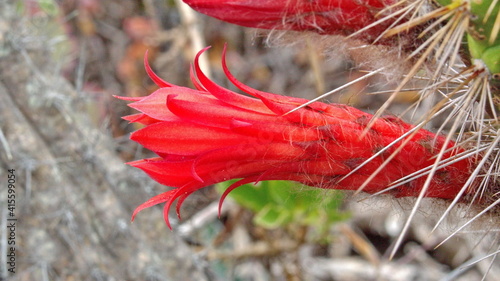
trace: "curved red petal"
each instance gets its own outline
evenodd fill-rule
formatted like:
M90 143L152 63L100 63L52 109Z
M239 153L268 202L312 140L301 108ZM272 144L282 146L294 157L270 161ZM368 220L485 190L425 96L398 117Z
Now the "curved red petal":
M134 221L136 215L142 210L153 206L159 204L166 202L171 198L175 191L176 190L172 190L160 194L155 196L151 198L147 201L137 207L134 211L132 215L131 221Z
M196 77L198 78L202 86L208 90L211 94L220 100L226 103L240 108L244 108L263 113L272 113L266 106L259 101L259 100L241 95L224 88L218 85L209 79L201 70L199 63L199 56L208 49L208 47L198 52L195 58L194 65Z
M155 119L145 114L141 113L137 114L136 114L125 116L124 116L121 118L128 121L131 123L139 123L144 125L148 125L153 124L157 122L159 122L162 120Z
M113 95L113 97L121 100L130 101L138 101L144 98L145 97L128 97Z
M150 66L147 58L148 56L148 50L146 50L144 57L144 61L145 69L148 75L153 82L160 87L170 87L174 86L174 85L167 82L162 79L155 73L154 72Z
M167 106L171 112L177 116L195 123L216 127L225 128L229 128L233 118L240 118L248 120L254 120L264 122L272 122L277 119L277 115L265 114L245 109L237 108L226 104L218 100L212 100L203 98L203 97L184 94L185 95L170 95L167 99Z
M205 91L208 92L206 88L198 81L198 79L195 74L194 69L194 67L192 63L190 66L190 79L193 84L197 90L201 91Z
M252 177L248 177L244 179L242 179L232 184L224 191L219 200L218 209L218 216L220 217L221 215L222 205L225 199L229 193L238 187L242 186L242 185L254 182L256 182L260 176L256 176Z

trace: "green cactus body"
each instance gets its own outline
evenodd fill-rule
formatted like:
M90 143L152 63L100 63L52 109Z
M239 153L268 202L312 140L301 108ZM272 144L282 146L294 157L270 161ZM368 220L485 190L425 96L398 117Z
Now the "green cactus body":
M448 6L460 4L467 2L469 3L470 15L469 28L467 32L467 37L468 49L472 59L480 60L490 73L492 79L496 83L500 82L500 37L499 33L500 29L500 17L499 13L500 7L500 2L493 0L436 0L437 3L443 6Z
M493 0L471 0L470 4L471 10L471 16L468 37L469 50L472 58L481 60L492 74L492 78L496 80L500 79L500 38L499 34L500 24L500 18L499 14L500 4Z
M445 6L449 5L454 1L452 0L437 0L435 1L441 5L441 6ZM461 3L461 0L460 1Z

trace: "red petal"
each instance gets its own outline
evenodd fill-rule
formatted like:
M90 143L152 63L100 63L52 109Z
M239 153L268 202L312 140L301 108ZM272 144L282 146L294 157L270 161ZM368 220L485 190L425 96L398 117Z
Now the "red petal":
M136 208L133 213L132 216L131 220L134 221L135 217L138 213L144 209L151 207L155 205L163 203L167 201L172 198L173 193L174 195L175 190L171 190L160 194L153 197Z
M129 107L133 108L155 119L160 120L175 120L179 119L170 111L167 106L167 97L171 95L180 96L184 96L189 97L193 100L196 100L208 102L217 103L217 100L213 97L203 92L183 87L174 86L169 88L162 88L154 92L150 95L144 98L139 101L129 104Z
M144 125L148 125L153 124L157 122L159 122L161 121L153 118L152 118L145 114L141 113L137 114L135 114L122 117L122 119L129 121L131 123L139 123Z
M208 92L206 88L202 85L201 84L196 76L193 68L194 68L192 64L190 66L190 78L193 84L197 90L202 91Z
M224 163L224 164L237 162L240 164L256 161L295 161L302 158L306 158L308 156L304 154L304 150L298 147L294 147L289 143L252 143L250 139L249 141L232 147L225 147L220 149L207 152L201 155L194 161L193 165L196 170L198 166L209 163Z
M273 173L301 174L308 175L319 175L328 177L332 177L340 175L345 175L351 171L350 168L340 162L335 161L332 159L312 159L310 160L305 160L294 162L284 163L280 166L273 169Z
M190 171L192 165L192 161L166 161L161 158L153 158L151 159L147 159L135 161L127 163L127 164L140 169L147 173L149 176L161 184L168 186L175 187L180 187L184 185L189 182L193 181L193 177Z
M265 92L254 89L244 84L235 78L229 70L227 66L226 59L226 46L224 46L222 58L222 64L223 70L227 78L238 88L246 93L261 99L276 101L279 101L288 104L297 106L305 103L309 100L298 98L281 96L276 94L270 93Z
M265 92L254 89L244 84L235 78L229 70L225 60L225 48L222 58L223 69L227 77L236 87L250 95L260 98L262 101L271 111L280 116L285 115L284 117L296 122L302 122L306 124L324 125L335 121L327 117L333 117L346 120L366 115L371 116L361 111L344 105L333 105L331 106L320 102L316 102L294 112L287 114L290 111L308 102L306 99L284 96ZM309 121L304 120L307 117ZM326 119L330 119L327 123Z
M165 222L166 222L168 227L171 229L171 228L168 216L169 211L174 201L178 198L179 198L176 209L177 211L177 215L180 219L180 209L182 204L187 197L188 196L194 192L204 187L197 182L193 182L195 183L189 183L177 189L175 189L173 193L171 198L167 201L164 207L163 213Z
M256 180L261 176L253 176L255 177L251 177L240 180L230 185L223 193L219 201L218 208L218 216L220 217L221 215L222 205L225 199L229 193L238 187L242 186L242 185L254 182L258 181Z
M239 134L243 134L249 137L257 138L262 142L276 141L297 142L317 141L322 138L322 134L315 128L309 127L302 127L291 124L272 122L274 123L266 122L259 122L253 121L249 122L237 120L232 120L231 125L231 130Z
M263 113L267 114L272 112L259 100L241 95L224 88L218 85L209 79L201 70L199 63L199 56L210 47L208 47L198 52L195 58L194 64L195 70L196 75L203 87L207 89L211 94L220 100L224 102L237 107L244 108Z
M261 121L272 122L278 118L274 115L264 114L231 106L218 100L210 99L187 93L182 94L184 95L170 95L167 100L167 106L171 112L185 120L188 120L200 124L216 127L229 128L232 119L237 118L248 120L257 120Z
M148 149L158 153L184 155L192 155L202 153L206 151L216 149L222 147L235 145L244 141L245 137L236 134L228 130L200 125L183 121L165 121L150 125L133 133L130 138L135 141L141 144Z
M165 81L158 76L154 72L151 68L150 66L147 58L148 54L148 50L146 50L144 57L144 63L146 71L148 75L154 83L160 87L169 87L176 86Z
M169 120L176 116L170 112L166 106L166 99L168 95L172 93L172 89L176 89L174 88L163 88L154 92L150 95L144 98L139 101L129 104L129 107L133 108L155 119L162 120ZM181 87L176 87L177 88Z
M114 97L121 100L130 101L139 101L145 97L128 97L113 95L113 97Z

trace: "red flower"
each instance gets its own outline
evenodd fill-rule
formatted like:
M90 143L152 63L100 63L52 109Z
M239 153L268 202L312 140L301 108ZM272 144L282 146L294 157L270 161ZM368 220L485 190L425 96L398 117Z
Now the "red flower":
M129 105L142 113L124 117L128 121L141 123L147 126L131 134L131 139L156 153L159 157L135 161L129 164L144 171L159 183L176 188L152 198L134 210L133 218L142 209L161 203L166 203L164 210L165 219L168 225L168 211L174 201L178 198L177 209L178 214L182 202L192 193L201 188L230 179L242 179L230 187L227 192L243 184L267 180L289 180L320 188L356 190L394 153L395 157L385 165L384 169L367 183L363 191L370 193L382 191L397 180L432 165L435 157L445 142L444 138L424 130L419 130L412 136L402 136L414 127L392 116L379 118L362 138L361 136L372 116L357 109L341 104L327 104L316 102L291 113L286 113L308 101L306 100L267 93L252 89L236 80L228 70L223 59L223 68L230 81L240 89L255 98L238 94L215 84L202 73L198 64L198 58L206 49L197 54L191 76L196 90L169 84L155 75L145 60L147 72L160 89L145 98L127 98L135 102ZM470 168L467 160L460 160L438 170L425 194L429 197L454 198L468 177ZM422 176L388 190L395 196L418 196L427 177ZM449 142L444 158L448 158L462 151ZM368 158L373 158L360 167ZM406 145L400 145L406 139ZM396 144L386 148L392 142Z
M312 30L320 33L348 35L363 28L368 26L389 13L391 9L381 11L385 8L397 2L396 0L318 0L314 1L306 0L242 0L238 1L230 0L182 0L194 9L199 12L224 21L243 26L267 29L292 30L302 31L307 30ZM392 23L394 19L379 24L367 30L363 35L373 40Z

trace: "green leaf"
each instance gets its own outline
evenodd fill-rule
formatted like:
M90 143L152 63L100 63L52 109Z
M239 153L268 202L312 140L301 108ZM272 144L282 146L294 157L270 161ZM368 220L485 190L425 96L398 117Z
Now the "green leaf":
M41 10L47 14L51 16L56 16L59 12L59 10L57 4L52 0L39 0L38 3Z
M267 204L263 209L256 213L254 220L256 224L269 229L272 229L280 227L290 223L293 219L293 216L289 209L283 208L279 206L272 204Z
M274 228L286 226L290 224L312 226L321 230L325 230L333 223L347 219L349 215L348 213L339 211L343 201L343 192L334 190L325 190L316 188L306 187L294 182L284 181L265 181L255 185L244 185L232 191L228 196L232 198L239 204L249 209L255 213L254 222L259 225L266 228ZM217 188L220 193L224 192L235 180L219 184Z

